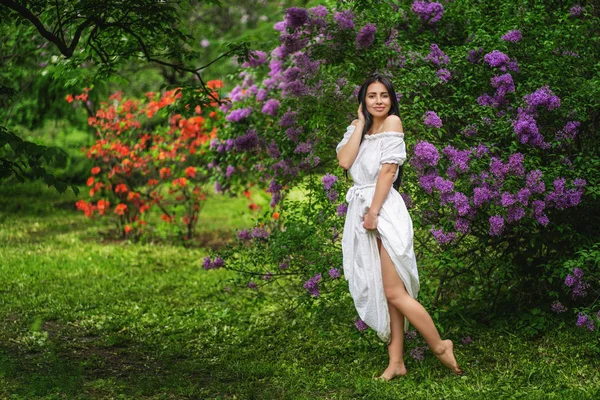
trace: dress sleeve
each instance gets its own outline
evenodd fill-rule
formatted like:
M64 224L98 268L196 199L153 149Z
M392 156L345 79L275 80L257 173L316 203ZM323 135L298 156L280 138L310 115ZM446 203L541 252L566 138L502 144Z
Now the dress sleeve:
M404 140L402 135L395 135L383 138L382 139L382 151L381 164L390 163L395 164L402 165L406 159L406 149Z
M355 129L355 125L349 125L345 133L343 138L338 144L336 147L336 153L340 153L339 152L344 145L348 142Z

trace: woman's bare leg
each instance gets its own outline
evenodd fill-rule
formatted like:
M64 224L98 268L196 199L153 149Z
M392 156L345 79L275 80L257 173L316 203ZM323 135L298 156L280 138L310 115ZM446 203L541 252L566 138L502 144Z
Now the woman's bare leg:
M420 303L411 297L407 292L384 246L380 246L381 267L384 290L389 303L399 310L422 335L430 348L443 364L457 374L462 373L456 361L453 350L453 344L451 340L442 340L430 316Z
M407 371L403 360L404 348L404 317L394 305L388 302L388 308L390 316L391 338L389 345L388 343L389 364L387 368L380 377L385 380L388 381L398 376L404 376Z

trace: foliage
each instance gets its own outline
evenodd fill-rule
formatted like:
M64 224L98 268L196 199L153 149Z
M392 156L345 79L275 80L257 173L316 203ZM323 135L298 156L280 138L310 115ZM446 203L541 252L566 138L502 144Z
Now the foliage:
M148 92L143 100L124 98L120 91L112 95L87 122L97 131L97 142L85 150L87 157L94 160L95 164L87 181L90 191L90 201L78 200L77 207L89 217L100 216L114 218L123 237L139 238L153 222L147 218L153 210L158 211L163 222L171 225L175 233L184 240L192 239L201 208L206 196L203 187L208 177L205 167L204 155L208 140L215 137L219 123L217 113L209 107L196 106L194 114L186 119L180 114L166 113L167 108L178 103L181 95L177 89L160 94ZM209 81L208 85L213 91L210 95L218 100L217 90L222 87L221 81ZM87 90L76 96L68 95L66 101L87 101ZM213 107L219 104L214 101Z
M357 2L353 11L342 1L335 10L320 6L309 9L288 8L285 19L274 26L280 33L279 47L256 49L242 66L239 84L230 92L231 103L221 107L229 126L211 143L216 190L242 192L250 181L262 185L272 196L271 204L282 217L271 223L267 213L254 230L239 234L248 240L222 254L225 267L260 276L277 275L283 255L292 262L286 274L305 285L304 296L319 297L313 288L327 284L328 270L340 267L338 235L341 222L333 211L344 213L344 201L338 197L348 185L339 181L332 191L317 184L321 176L334 168L333 147L340 141L343 127L354 116L356 87L370 71L390 73L400 94L401 112L410 159L403 191L417 229L417 251L431 281L439 283L432 302L488 317L507 309L514 313L514 306L550 308L548 292L559 289L557 281L545 281L545 266L573 252L575 243L592 244L600 239L589 228L600 223L598 189L600 165L594 147L598 140L598 104L600 84L595 67L599 52L597 31L600 20L585 8L547 7L538 2L517 5L512 2L479 3L466 0L444 3L441 19L439 6L430 7L424 2ZM305 203L291 201L285 195L296 186L304 187ZM260 262L248 263L261 253ZM212 257L205 266L215 267Z
M407 356L408 375L401 380L383 385L372 380L387 362L385 348L378 342L348 340L359 335L351 321L351 307L347 298L340 305L328 304L345 318L335 319L321 312L310 315L303 312L274 313L278 305L260 298L259 292L235 288L229 281L235 274L221 269L207 274L198 267L205 251L168 245L158 246L136 243L95 242L98 226L90 225L84 216L62 207L75 201L73 193L60 194L29 184L0 188L0 204L14 204L14 193L24 192L26 214L0 208L0 286L4 290L0 299L0 397L19 399L86 398L208 399L229 398L309 399L318 398L353 399L402 399L458 398L479 399L514 397L548 399L594 399L600 383L598 353L593 351L589 335L575 327L553 329L534 340L514 334L514 326L504 323L492 330L478 323L455 331L457 356L469 374L463 378L452 377L430 352L425 352L423 362ZM203 224L219 216L240 213L245 206L235 199L210 196L203 212ZM407 354L418 344L415 339L407 338ZM241 222L222 221L229 229ZM42 215L32 215L33 210L48 210Z

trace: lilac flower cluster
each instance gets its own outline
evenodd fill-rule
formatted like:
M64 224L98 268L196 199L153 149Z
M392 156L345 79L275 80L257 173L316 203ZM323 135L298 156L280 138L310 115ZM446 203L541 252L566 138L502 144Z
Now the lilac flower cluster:
M552 303L551 308L554 313L562 313L567 311L567 308L561 303L557 300Z
M348 208L347 202L346 204L345 202L339 204L336 209L336 212L339 217L342 217L346 215Z
M565 126L561 130L557 132L555 137L557 141L568 139L575 139L578 134L579 129L581 124L579 121L568 121Z
M313 297L318 297L320 294L319 287L318 285L322 278L321 274L319 273L310 278L303 286Z
M588 316L585 314L580 312L578 316L577 321L576 323L577 327L584 327L591 331L594 331L595 329L594 321Z
M430 231L434 237L437 242L442 245L447 244L451 242L455 239L455 234L454 232L444 233L443 228L436 230L434 225L431 229Z
M351 30L355 28L354 19L354 14L349 10L334 13L334 20L342 30Z
M495 76L491 79L491 83L494 88L496 88L496 93L492 96L485 94L479 97L477 101L479 105L484 106L491 106L495 108L498 108L507 104L506 94L515 92L515 88L514 83L512 76L508 73L499 76Z
M361 332L366 330L368 327L366 323L360 318L359 317L355 317L355 321L354 319L356 329Z
M565 285L573 290L571 293L572 298L585 297L587 294L587 290L590 285L583 280L584 272L579 268L573 268L572 274L568 274L565 280Z
M406 57L401 53L402 49L398 42L398 29L392 29L388 38L385 43L385 47L394 50L395 54L393 57L388 60L387 67L390 68L404 68L406 61Z
M237 151L247 151L251 150L255 148L259 145L259 139L257 133L255 129L249 128L245 134L234 139L233 143Z
M341 273L340 269L333 267L328 271L329 276L333 279L337 279L341 277Z
M546 194L545 199L546 203L560 210L576 206L580 203L583 192L583 187L586 183L585 180L578 180L577 184L581 184L575 189L565 189L566 180L563 178L554 179L554 190Z
M412 166L421 171L428 167L433 167L437 166L440 156L440 155L436 147L432 144L428 142L424 141L419 141L416 145L414 149L414 155L411 159L410 162Z
M286 17L285 20L286 25L294 29L301 27L307 23L309 19L309 15L307 10L302 8L292 7L285 10Z
M560 107L560 98L551 91L547 85L538 89L534 92L525 96L524 100L528 107L527 111L531 113L536 111L538 108L545 107L550 111L556 108Z
M364 25L359 32L356 37L356 43L358 48L366 48L371 46L374 41L376 32L376 25L371 23Z
M410 354L413 358L414 360L419 361L423 361L424 359L424 353L429 347L425 345L426 346L415 346L412 350L411 348Z
M420 0L415 0L411 7L411 11L415 13L422 21L432 25L440 21L443 15L444 9L443 5L437 2L431 2Z
M470 50L467 56L468 61L473 64L480 63L481 60L483 55L484 51L482 47L477 48L479 49L474 49Z
M333 203L338 199L339 193L333 188L338 179L338 177L334 175L330 174L326 174L322 179L322 183L327 194L328 199ZM339 208L341 205L338 208L338 216L340 213ZM346 208L347 211L347 205Z
M440 79L443 82L441 83L446 83L451 80L452 77L450 72L448 69L442 68L444 69L439 69L436 73L436 74Z
M501 37L502 41L507 41L512 43L516 43L520 41L522 38L522 34L520 30L511 30Z
M424 123L425 125L429 127L440 128L443 126L442 121L440 117L433 111L428 111L423 115Z
M441 50L437 44L432 43L430 46L430 52L424 59L425 61L429 61L433 63L433 64L437 66L444 65L448 64L450 61L449 57Z
M508 68L513 71L518 72L519 68L516 60L512 60L505 54L497 50L492 51L484 56L484 61L489 65L494 68L498 68L502 72L506 72Z
M584 9L581 5L576 5L570 8L570 17L575 18L581 17L583 13Z
M279 100L275 99L269 99L264 105L261 111L264 114L272 116L276 116L280 104Z
M267 55L265 52L261 51L252 51L250 52L249 53L249 59L242 64L242 67L247 68L252 68L257 67L266 63L267 59Z
M206 270L213 269L217 269L222 267L226 264L225 263L223 258L219 256L216 256L213 261L210 256L206 256L203 261L202 267Z
M251 107L245 107L247 108L242 108L233 110L226 118L227 121L236 123L250 116L252 109Z

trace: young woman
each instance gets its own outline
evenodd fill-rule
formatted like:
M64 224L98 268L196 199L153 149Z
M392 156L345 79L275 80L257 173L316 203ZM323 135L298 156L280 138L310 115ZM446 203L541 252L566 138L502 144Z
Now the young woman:
M412 222L401 195L392 186L398 178L399 168L406 159L405 143L396 95L390 80L384 76L375 74L364 82L358 94L358 118L351 123L336 150L339 165L349 171L354 183L346 195L348 207L342 241L344 273L359 316L368 325L375 330L380 338L388 343L389 365L379 378L388 381L407 372L403 359L403 340L407 324L405 318L421 333L430 348L443 364L457 374L462 373L456 361L451 340L442 340L430 316L420 303L415 300L419 290L418 272L413 247L413 231Z

